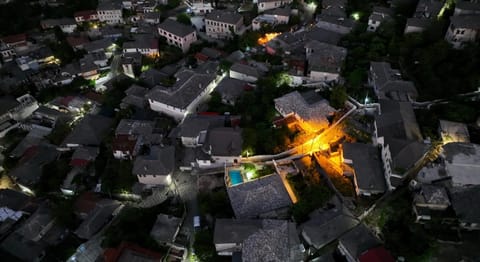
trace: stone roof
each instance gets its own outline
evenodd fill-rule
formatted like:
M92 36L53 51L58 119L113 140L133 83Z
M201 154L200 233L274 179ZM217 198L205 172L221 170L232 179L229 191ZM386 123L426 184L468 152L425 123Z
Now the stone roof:
M165 214L158 214L155 224L150 232L150 236L154 239L161 244L164 243L173 243L175 239L177 231L183 220L180 218Z
M285 7L283 8L278 8L267 10L263 13L267 15L282 16L290 16L291 12L291 11L290 7Z
M241 155L243 139L242 138L241 130L237 128L225 127L219 127L211 129L207 132L207 137L203 147L203 150L213 156L239 156Z
M173 146L169 146L161 148L157 146L153 146L150 150L150 155L137 156L135 160L134 165L132 170L132 174L137 175L149 175L166 176L173 172L175 164L175 159L174 155L175 151Z
M377 128L379 137L382 136L395 138L399 139L421 141L423 140L411 103L405 102L401 102L390 100L379 100L381 107L381 114L376 116Z
M451 24L456 28L461 28L476 29L480 29L480 15L467 15L465 16L454 16L450 17Z
M369 16L369 20L382 22L386 20L391 19L393 16L393 11L389 8L378 6L374 6L371 15Z
M328 126L329 122L327 116L331 115L336 111L329 104L329 102L313 91L308 91L300 94L298 91L294 91L279 98L274 99L275 107L284 117L292 113L296 114L304 121L305 121L315 129L319 129Z
M355 143L345 143L342 145L343 149L343 155L345 159L349 159L353 162L352 166L355 171L355 177L356 183L360 190L371 191L375 193L385 192L386 188L385 180L382 168L383 163L382 162L379 151L377 147L369 144Z
M436 19L442 8L444 4L443 2L435 0L420 0L418 3L414 14L413 17L420 18L432 19Z
M345 9L347 4L347 0L323 0L321 5L322 11L321 9L321 14L338 17L345 17L346 13Z
M99 115L92 115L88 114L78 123L72 131L66 138L62 144L64 145L71 144L76 144L88 146L99 146L103 139L108 133L113 120L109 118Z
M449 206L450 204L450 200L447 191L445 187L441 186L426 184L422 184L421 189L420 191L415 194L414 199L415 204L424 205L444 205Z
M419 28L424 29L428 28L432 23L433 20L429 19L420 18L414 17L407 19L406 28L411 27L415 27Z
M451 191L452 206L459 220L462 222L480 224L480 209L472 206L474 202L477 203L480 199L480 186L472 186L464 188L457 188Z
M154 122L152 121L140 120L126 119L122 119L117 126L117 127L115 131L115 135L124 135L143 136L147 136L153 133L154 126Z
M384 62L370 62L371 70L371 74L374 81L379 94L378 95L380 99L387 97L393 93L398 92L408 93L414 100L418 95L415 85L412 83L414 82L402 80L401 75L399 70L392 69L390 63Z
M310 71L316 71L332 73L339 73L342 67L347 55L347 49L342 47L337 46L312 40L305 45L306 48L314 50L308 57L309 67Z
M236 218L252 218L271 212L273 212L279 209L289 207L292 203L292 202L280 176L277 174L273 174L258 179L233 186L227 188L227 190Z
M254 219L219 219L221 218L215 220L214 236L213 241L214 244L218 244L235 243L240 244L251 235L257 231L262 227L262 220Z
M453 143L449 143L443 146L442 156L445 160L445 168L448 175L452 177L452 183L456 186L476 185L480 185L480 145L476 144L455 142Z
M206 120L191 116L187 116L180 126L179 138L180 137L195 137L199 136L200 132L203 131L207 131L210 125L210 122Z
M235 72L241 73L246 75L255 77L259 78L260 74L257 69L251 66L241 63L237 62L230 67L230 72L234 71Z
M30 200L29 196L17 191L9 189L0 189L0 207L7 207L12 210L17 211L22 210L27 204Z
M214 70L203 72L199 70L185 69L181 70L175 74L177 81L172 87L168 88L158 86L154 88L147 94L147 98L151 99L157 102L172 106L173 107L181 109L186 109L207 87L210 84L216 79L216 67L219 63L207 62L201 66L204 67L211 67L212 63L215 67Z
M105 39L101 39L89 42L84 44L84 49L88 52L93 52L107 49L109 47L113 44L112 40L107 38L103 38Z
M346 207L343 206L337 198L335 198L324 208L315 210L309 215L310 219L306 222L300 225L301 234L304 240L318 250L333 241L349 230L356 226L359 223Z
M100 0L98 3L97 10L101 11L116 10L122 10L122 6L121 2L113 0Z
M341 237L339 241L351 256L357 259L361 254L370 249L381 245L381 243L374 235L371 231L365 224L361 223L350 231Z
M272 262L295 261L303 261L304 258L302 252L303 247L298 237L297 231L294 223L282 220L262 220L262 228L251 235L243 242L242 257L242 261L257 262L267 261Z
M16 232L21 235L25 239L37 242L39 237L41 238L43 236L42 232L49 229L55 218L52 216L51 211L49 207L45 205L41 205L22 225Z
M234 102L241 96L245 90L245 87L248 83L244 81L237 79L226 77L220 81L215 89L216 92L220 93L223 99Z
M205 16L205 20L209 20L235 25L243 19L243 16L240 14L235 12L222 10L214 10L211 12L206 14Z
M179 37L184 37L196 31L195 30L194 28L178 22L172 19L167 19L157 27L164 30Z
M96 205L95 209L90 212L85 220L79 226L74 233L79 237L83 239L88 239L92 237L96 233L107 223L110 218L112 214L121 204L119 201L108 199L101 199Z
M134 37L134 41L130 41L126 42L123 43L123 50L130 49L158 49L158 39L157 39L150 35L137 35Z
M470 142L470 137L467 125L463 123L444 120L440 120L439 125L440 133L444 141L457 142L466 142L466 143Z
M317 27L313 27L313 28L309 30L305 33L305 37L306 41L313 40L329 44L335 45L339 42L343 35L335 32L324 29Z
M462 1L457 1L455 4L455 9L457 9L467 11L479 12L480 10L480 2Z

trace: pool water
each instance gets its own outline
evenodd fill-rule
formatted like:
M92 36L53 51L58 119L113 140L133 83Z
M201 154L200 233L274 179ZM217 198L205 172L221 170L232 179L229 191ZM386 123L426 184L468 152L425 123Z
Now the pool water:
M243 183L243 179L240 170L229 170L229 175L231 183L231 185L235 185Z

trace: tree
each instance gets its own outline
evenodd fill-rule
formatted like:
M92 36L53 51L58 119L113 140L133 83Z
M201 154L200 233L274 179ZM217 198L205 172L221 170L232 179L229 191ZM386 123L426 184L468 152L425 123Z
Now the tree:
M343 86L337 86L333 88L331 93L330 96L330 102L331 106L337 109L343 108L348 97L346 90L347 89Z
M193 245L197 258L201 261L215 261L217 256L216 254L215 247L213 244L213 235L211 231L207 230L200 230L202 231L198 231L195 235L195 241Z
M191 20L189 15L185 13L181 13L176 16L178 22L183 23L181 24L190 25L188 26L192 25Z

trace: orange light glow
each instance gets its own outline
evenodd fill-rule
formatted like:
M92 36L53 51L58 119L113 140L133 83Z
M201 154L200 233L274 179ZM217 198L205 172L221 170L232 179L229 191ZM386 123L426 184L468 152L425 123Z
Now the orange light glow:
M262 37L260 37L257 41L259 45L264 45L268 43L268 42L276 37L282 33L267 33Z

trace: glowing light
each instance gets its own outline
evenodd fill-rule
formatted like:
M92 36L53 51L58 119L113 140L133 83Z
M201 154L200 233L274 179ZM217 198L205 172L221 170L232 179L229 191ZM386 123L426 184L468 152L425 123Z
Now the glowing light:
M264 45L268 43L270 41L282 33L278 33L274 32L275 33L267 33L262 37L260 37L257 41L259 45Z
M253 178L254 174L254 172L250 171L246 173L247 179L249 180Z
M356 12L355 13L351 13L353 14L351 15L354 20L358 21L360 18L360 13Z
M166 180L167 184L171 184L172 182L171 174L170 176L169 174L166 178Z
M313 10L315 10L317 8L317 4L314 2L310 2L308 5L309 8Z

